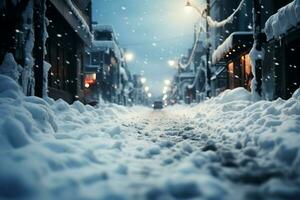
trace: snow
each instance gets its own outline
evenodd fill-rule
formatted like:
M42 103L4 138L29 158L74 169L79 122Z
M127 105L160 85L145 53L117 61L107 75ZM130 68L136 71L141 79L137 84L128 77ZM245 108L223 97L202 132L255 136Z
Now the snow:
M20 76L21 70L22 72L22 67L16 63L16 62L12 53L6 53L5 57L4 58L3 62L0 66L0 74L6 75L12 78L13 79L18 81Z
M49 71L52 66L51 64L45 61L44 60L43 71L43 96L48 96L48 75Z
M112 104L102 103L96 107L86 106L79 102L70 105L62 100L55 101L49 98L25 97L17 83L5 75L0 75L0 199L7 199L150 199L258 199L297 199L300 194L300 89L296 91L291 99L287 100L278 99L274 101L253 101L250 93L242 88L227 91L202 103L189 106L177 105L156 112L144 107L134 107L128 108Z
M28 33L26 34L25 41L24 54L25 52L25 60L23 68L21 77L22 77L21 83L23 90L24 94L33 95L34 93L34 75L33 73L34 59L32 55L33 50L34 46L34 40L33 19L33 0L29 1L27 6L25 10L22 15L23 21L24 22L22 26L23 30L27 31Z
M291 29L298 26L300 22L300 0L295 0L278 10L278 12L270 17L267 21L265 25L265 32L267 36L267 40L276 39L280 39L280 37L286 34Z
M118 58L121 58L121 53L120 49L115 41L101 41L93 40L92 44L93 48L99 50L103 50L112 49L115 53Z
M124 77L122 78L126 81L130 80L128 78L128 76L124 67L120 67L120 74Z
M244 4L245 6L245 0L241 0L241 3L240 1L239 5L230 16L225 19L221 21L217 21L213 20L210 16L207 16L207 20L208 24L211 28L217 28L224 27L226 24L234 22L233 21L234 17L238 12L238 10L239 12Z
M261 98L259 94L256 89L257 87L256 70L256 61L259 60L263 60L265 55L265 51L263 47L260 52L258 49L257 51L256 44L257 46L256 42L255 42L249 54L250 58L251 68L253 76L252 80L251 81L251 91L253 95L253 99L255 100L259 100Z
M99 24L97 25L93 25L93 30L96 31L103 32L107 31L108 32L112 32L113 34L114 31L112 26L110 25L103 25Z
M233 47L233 37L237 35L246 35L253 34L250 32L233 32L221 45L217 47L217 49L213 52L212 57L212 63L215 64L223 58L225 54L229 52Z
M73 0L65 0L68 5L70 9L70 12L76 16L81 24L82 24L81 27L86 33L89 37L89 38L93 38L93 36L90 30L90 28L88 24L83 17L80 12L75 6L72 1Z

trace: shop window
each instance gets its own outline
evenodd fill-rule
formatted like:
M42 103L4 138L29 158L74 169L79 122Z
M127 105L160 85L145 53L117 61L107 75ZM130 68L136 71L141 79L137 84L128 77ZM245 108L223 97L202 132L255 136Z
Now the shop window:
M93 74L86 74L85 76L84 83L86 88L88 88L93 84L96 82L96 73L91 73Z
M249 54L245 54L247 55L242 56L241 63L243 70L244 74L243 72L243 76L242 78L244 82L244 87L248 90L250 91L251 89L251 82L253 77L252 72L252 68L250 60L250 58Z
M245 74L249 76L253 75L252 74L252 68L250 60L250 58L249 54L247 54L244 56L245 64Z
M229 81L228 83L229 89L234 89L235 87L235 83L234 68L234 63L232 62L231 61L228 65Z
M230 74L234 74L234 63L232 62L228 64L228 71Z

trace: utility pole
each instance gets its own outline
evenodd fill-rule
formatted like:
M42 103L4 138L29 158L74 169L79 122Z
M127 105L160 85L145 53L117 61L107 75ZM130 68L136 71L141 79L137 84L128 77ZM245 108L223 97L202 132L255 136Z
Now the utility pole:
M253 36L254 34L254 43L256 51L262 51L263 40L262 36L263 36L262 32L261 19L261 0L253 0L253 19L254 31ZM255 75L257 83L255 89L259 96L262 96L262 71L263 63L263 59L262 57L260 58L256 58L255 63Z
M211 79L210 62L210 45L209 38L210 40L209 26L207 17L210 16L210 0L206 0L207 5L206 12L206 37L207 41L206 58L206 72L207 84L207 88L206 93L207 91L207 97L210 97L211 83Z
M45 20L45 0L35 0L34 3L34 22L35 42L34 46L35 63L34 67L35 87L35 96L42 98L43 97L44 71L44 56L45 52L44 45L44 40Z

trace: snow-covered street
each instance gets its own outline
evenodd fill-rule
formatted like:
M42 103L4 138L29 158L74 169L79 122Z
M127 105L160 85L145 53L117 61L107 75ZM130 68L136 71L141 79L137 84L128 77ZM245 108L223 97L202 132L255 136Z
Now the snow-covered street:
M188 106L178 105L157 111L144 107L127 108L111 104L101 104L97 109L77 102L70 106L62 100L55 101L48 99L44 100L34 97L24 97L16 83L4 76L0 76L0 125L1 129L0 142L0 199L150 199L231 199L300 199L300 90L296 92L292 98L286 101L282 100L252 102L249 92L240 88L226 92L217 97L197 105Z

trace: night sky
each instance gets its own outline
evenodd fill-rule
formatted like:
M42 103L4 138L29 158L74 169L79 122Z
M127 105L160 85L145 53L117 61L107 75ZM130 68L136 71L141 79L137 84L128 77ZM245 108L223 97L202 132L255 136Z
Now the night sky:
M129 63L129 68L132 73L138 74L143 73L152 92L156 95L162 94L164 79L171 79L175 73L176 69L169 67L167 61L187 54L188 49L192 47L193 41L193 36L194 24L198 21L198 16L196 12L187 13L185 9L185 0L93 0L93 20L101 24L109 24L113 26L119 41L121 47L125 48L130 52L134 53L135 57L133 61Z

